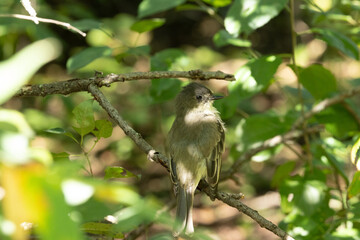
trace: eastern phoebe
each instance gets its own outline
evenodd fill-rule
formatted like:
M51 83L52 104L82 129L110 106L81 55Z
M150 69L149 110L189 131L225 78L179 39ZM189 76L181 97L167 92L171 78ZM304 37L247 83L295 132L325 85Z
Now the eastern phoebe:
M194 194L200 180L204 178L211 187L212 197L214 201L221 167L221 156L224 150L225 132L225 128L217 110L212 105L213 101L224 97L220 96L214 96L210 90L202 85L194 82L187 85L178 95L175 101L175 109L176 117L168 136L168 148L170 156L170 173L177 201L176 222L173 234L176 237L182 234L191 235L194 231L192 216L192 210Z

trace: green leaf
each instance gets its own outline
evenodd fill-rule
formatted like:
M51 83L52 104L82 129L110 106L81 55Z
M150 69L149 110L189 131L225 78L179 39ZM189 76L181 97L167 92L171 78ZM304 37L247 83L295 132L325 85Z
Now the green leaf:
M37 131L41 131L52 128L60 126L64 125L63 124L60 119L54 117L42 111L35 109L29 109L31 108L24 110L24 114L26 119L33 130Z
M93 100L88 100L81 103L74 108L72 112L74 116L75 121L76 119L77 126L73 126L74 129L82 136L83 136L89 133L94 130L95 126L95 123L93 109Z
M176 11L203 11L203 9L198 5L185 3L185 4L177 6L176 9Z
M167 49L154 55L151 59L151 70L154 71L179 70L188 67L189 61L187 57L183 51L176 49ZM181 82L177 79L173 79L167 78L169 79L153 79L152 84L150 88L150 94L155 102L161 102L169 100L175 97L176 94L180 91L181 87Z
M315 116L315 118L319 123L324 124L327 131L328 131L336 137L340 138L344 138L351 135L353 132L358 131L358 125L356 120L353 116L345 107L340 104L337 104L327 108L320 113Z
M180 92L181 88L181 84L180 80L176 79L172 79L168 78L170 79L153 79L151 85L150 90L150 94L152 98L156 103L168 101L168 100L172 99Z
M355 166L357 170L360 170L359 152L360 144L360 138L358 138L353 146L352 145L351 152L351 161Z
M173 49L169 48L169 49L164 50L155 54L151 59L151 71L181 70L189 65L189 60L186 54L182 51L178 49Z
M275 0L271 1L267 0L235 0L228 11L225 20L225 27L228 32L233 35L237 36L242 33L250 34L254 30L266 24L271 19L278 15L282 9L286 6L288 0Z
M291 175L290 174L294 169L296 165L296 162L294 161L289 161L284 164L280 165L276 170L274 174L271 182L271 186L274 187L279 187L282 182L287 178Z
M233 45L239 47L249 47L251 46L251 42L247 40L243 40L235 37L233 36L225 30L221 30L215 34L213 38L213 40L214 42L217 47L222 47L228 45Z
M49 38L50 39L44 39L31 44L20 51L10 58L0 63L0 75L2 79L0 90L0 105L6 101L12 96L31 78L39 68L48 62L51 61L59 56L61 52L61 46L58 40Z
M65 130L66 129L58 128L51 128L53 129L43 130L46 132L54 134L59 134L64 135L71 138L72 139L77 143L78 143L78 140L74 137L72 133Z
M88 222L83 224L82 223L81 230L89 234L103 236L107 236L113 238L124 238L124 237L123 233L119 232L116 231L113 224L109 223L95 222Z
M54 128L50 129L44 130L46 132L56 134L65 134L66 132L66 130L62 128Z
M56 240L67 239L84 239L79 229L77 224L70 218L69 213L71 211L70 207L66 204L63 193L60 187L57 183L59 176L45 173L45 175L41 178L32 178L29 182L30 186L29 187L30 191L32 191L34 187L42 190L44 195L38 192L34 192L33 194L37 194L42 200L46 199L45 203L41 201L37 204L45 205L44 210L48 212L42 220L42 224L39 223L39 234L42 239L52 239ZM62 229L53 228L52 226L60 226L64 226L65 231ZM32 199L30 195L28 201L32 202L33 198ZM31 186L36 185L38 186Z
M336 91L337 87L336 80L332 73L321 65L314 64L300 71L299 76L300 81L303 85L312 95L316 99L322 99L330 96L330 94Z
M231 4L232 0L201 0L204 1L206 3L211 5L215 7L224 7L230 4Z
M354 227L344 228L338 227L340 228L335 229L335 231L334 232L328 233L325 235L323 239L326 240L359 240L360 238L360 231L357 229L356 228L354 224ZM353 223L356 224L355 222ZM357 208L356 210L358 210Z
M149 45L145 45L141 46L130 48L127 50L127 54L132 55L142 56L146 56L150 54L150 51L151 49Z
M341 33L334 30L327 29L313 28L311 31L318 34L317 37L329 44L329 45L334 47L345 54L346 55L354 59L359 60L359 50L357 44L349 38Z
M136 32L141 33L150 31L161 26L165 23L165 19L161 18L155 18L151 19L147 19L136 22L132 25L130 29Z
M360 192L360 171L358 171L354 174L353 178L352 183L351 181L347 194L348 192L348 197L351 198L358 195Z
M136 175L122 167L107 167L105 170L105 174L104 178L105 180L115 178L126 178L135 177L139 179L139 176Z
M325 183L321 181L317 180L308 180L304 177L296 176L289 179L284 180L281 184L279 190L281 197L281 206L284 212L289 212L296 208L295 212L296 211L301 211L297 213L305 216L318 215L322 208L328 208L328 200L327 187Z
M345 164L344 164L336 158L337 157L327 151L328 150L324 149L323 148L324 154L337 173L343 178L347 186L348 184L349 186L349 179L347 177L345 170Z
M69 73L71 73L78 69L79 69L87 65L93 61L99 58L104 57L111 56L112 52L112 49L108 47L104 46L102 47L90 47L80 52L69 58L66 64L67 69Z
M82 31L87 31L92 29L96 29L100 28L102 23L96 20L92 19L83 19L78 21L72 22L72 26L73 26L81 30Z
M291 129L292 124L294 120L292 118L282 117L277 114L270 111L265 113L253 115L246 119L241 120L237 127L235 132L237 137L241 139L241 145L237 146L239 150L243 150L255 144L260 144L264 141L277 135L282 134Z
M141 18L157 13L173 8L182 4L186 2L186 0L170 0L172 1L166 0L143 0L140 4L138 10L138 17Z
M65 152L62 152L58 153L51 153L54 160L55 161L69 161L70 154L69 154Z
M96 130L93 131L94 134L98 139L102 137L105 138L111 137L113 129L112 124L111 122L105 119L100 119L102 120L96 120L95 123Z
M255 59L250 61L239 69L235 74L236 81L229 84L229 88L230 94L234 93L237 94L243 98L249 97L263 90L269 86L273 77L282 61L281 57L273 56L265 56L258 59Z
M280 57L271 55L273 56L264 56L258 59L253 59L243 66L236 72L235 77L236 81L229 83L228 87L229 95L221 101L215 103L216 108L220 111L223 118L228 118L233 115L240 101L244 99L252 96L259 92L264 90L270 85L274 75L282 61Z

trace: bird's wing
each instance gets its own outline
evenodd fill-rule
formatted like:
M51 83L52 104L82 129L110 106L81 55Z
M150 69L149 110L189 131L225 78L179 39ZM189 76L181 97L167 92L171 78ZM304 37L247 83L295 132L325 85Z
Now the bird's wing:
M173 156L171 156L170 159L169 168L170 166L170 177L173 184L173 188L175 196L177 196L178 190L178 178L176 168L176 166L173 160Z
M207 170L207 175L206 180L210 186L213 193L215 193L217 185L219 178L221 167L221 156L224 150L225 134L225 130L222 122L218 120L217 125L219 133L220 131L220 136L219 140L214 147L210 155L206 160ZM212 198L214 197L213 195Z

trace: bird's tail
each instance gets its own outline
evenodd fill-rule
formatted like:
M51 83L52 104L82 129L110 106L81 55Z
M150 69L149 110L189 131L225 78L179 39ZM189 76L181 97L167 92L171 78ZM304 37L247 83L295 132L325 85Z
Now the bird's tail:
M191 189L184 189L183 187L179 186L178 185L177 198L177 203L176 220L173 234L175 238L183 233L187 235L191 235L194 231L192 216L192 212L194 193Z

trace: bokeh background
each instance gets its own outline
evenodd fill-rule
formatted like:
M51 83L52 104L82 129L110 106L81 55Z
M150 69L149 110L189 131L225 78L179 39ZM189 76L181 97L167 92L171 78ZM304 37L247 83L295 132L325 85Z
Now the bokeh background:
M98 71L104 74L115 73L143 72L154 70L150 59L172 50L181 56L175 63L171 63L172 70L185 70L200 69L233 74L251 59L266 55L282 55L282 61L274 76L274 83L265 90L239 102L235 114L224 119L227 129L226 151L223 157L223 169L227 170L241 153L237 150L242 144L238 138L239 122L249 116L270 111L285 113L299 104L296 76L291 68L292 41L289 8L285 8L266 24L244 37L251 42L251 49L229 45L221 47L214 45L213 36L224 27L220 21L206 12L184 7L161 12L151 16L167 19L164 25L150 32L138 33L129 29L138 19L139 0L127 1L73 1L39 0L32 2L38 16L71 23L79 28L93 24L93 28L86 29L87 36L83 37L58 25L43 23L36 25L32 22L8 17L0 17L0 60L6 60L31 43L44 38L53 37L60 41L62 48L60 56L55 60L43 66L31 79L29 84L41 84L78 78L90 78ZM92 98L89 93L74 93L66 96L58 95L35 97L13 98L2 105L3 109L12 109L21 112L35 133L30 143L31 147L47 149L52 153L68 152L70 160L82 162L84 167L88 168L82 152L93 147L94 139L92 135L85 136L82 147L67 136L49 133L44 130L59 128L75 133L71 127L74 123L73 109L82 102ZM110 88L102 88L103 92L124 119L152 145L161 152L165 152L166 137L174 118L173 97L188 80L182 78L178 85L171 89L171 94L156 97L156 89L149 80L142 80L112 84ZM95 178L103 179L107 166L120 166L141 177L111 180L129 183L136 188L140 196L152 196L162 205L173 204L174 199L168 174L165 169L158 164L148 161L145 154L113 123L113 132L111 137L99 140L88 156ZM272 184L274 173L278 167L290 161L301 167L304 160L302 156L304 139L300 138L291 143L291 148L281 146L264 153L243 164L236 175L237 183L231 180L222 182L218 188L222 191L245 194L244 202L261 213L265 217L278 225L287 216L280 208L281 199L277 187ZM251 219L219 201L211 202L206 195L198 193L195 200L194 219L196 228L202 229L214 239L232 240L279 239L274 234L262 228ZM295 51L298 66L305 67L318 62L332 71L337 80L339 92L344 91L359 84L360 66L358 59L349 58L312 34L299 34ZM305 33L314 25L320 28L336 28L351 36L359 44L359 28L344 20L338 21L335 16L348 16L359 24L359 1L315 1L295 1L294 12L294 23L297 33ZM70 72L67 66L68 59L87 48L105 46L113 49L111 56L100 57L85 66ZM17 1L4 0L0 4L0 14L27 14L22 5ZM356 171L349 161L347 144L351 144L352 136L348 135L340 139L343 149L342 155L345 172L350 176ZM204 83L215 92L228 96L227 81L212 80ZM171 229L161 223L156 223L137 239L145 239ZM95 119L108 119L107 114L94 102ZM333 178L327 181L328 186L343 189L347 186L343 181L336 182ZM303 100L308 107L315 101L307 91L303 90ZM225 16L230 5L216 9L220 17ZM304 168L298 167L290 174L295 175L305 172ZM341 209L341 201L333 201L331 208ZM208 3L199 1L188 1L188 6ZM78 170L80 175L90 175L86 170ZM359 122L355 122L355 128L348 130L357 131ZM169 212L172 216L175 208L170 208ZM358 104L358 99L353 99L353 104ZM38 56L29 56L28 61ZM23 66L18 66L19 72Z

